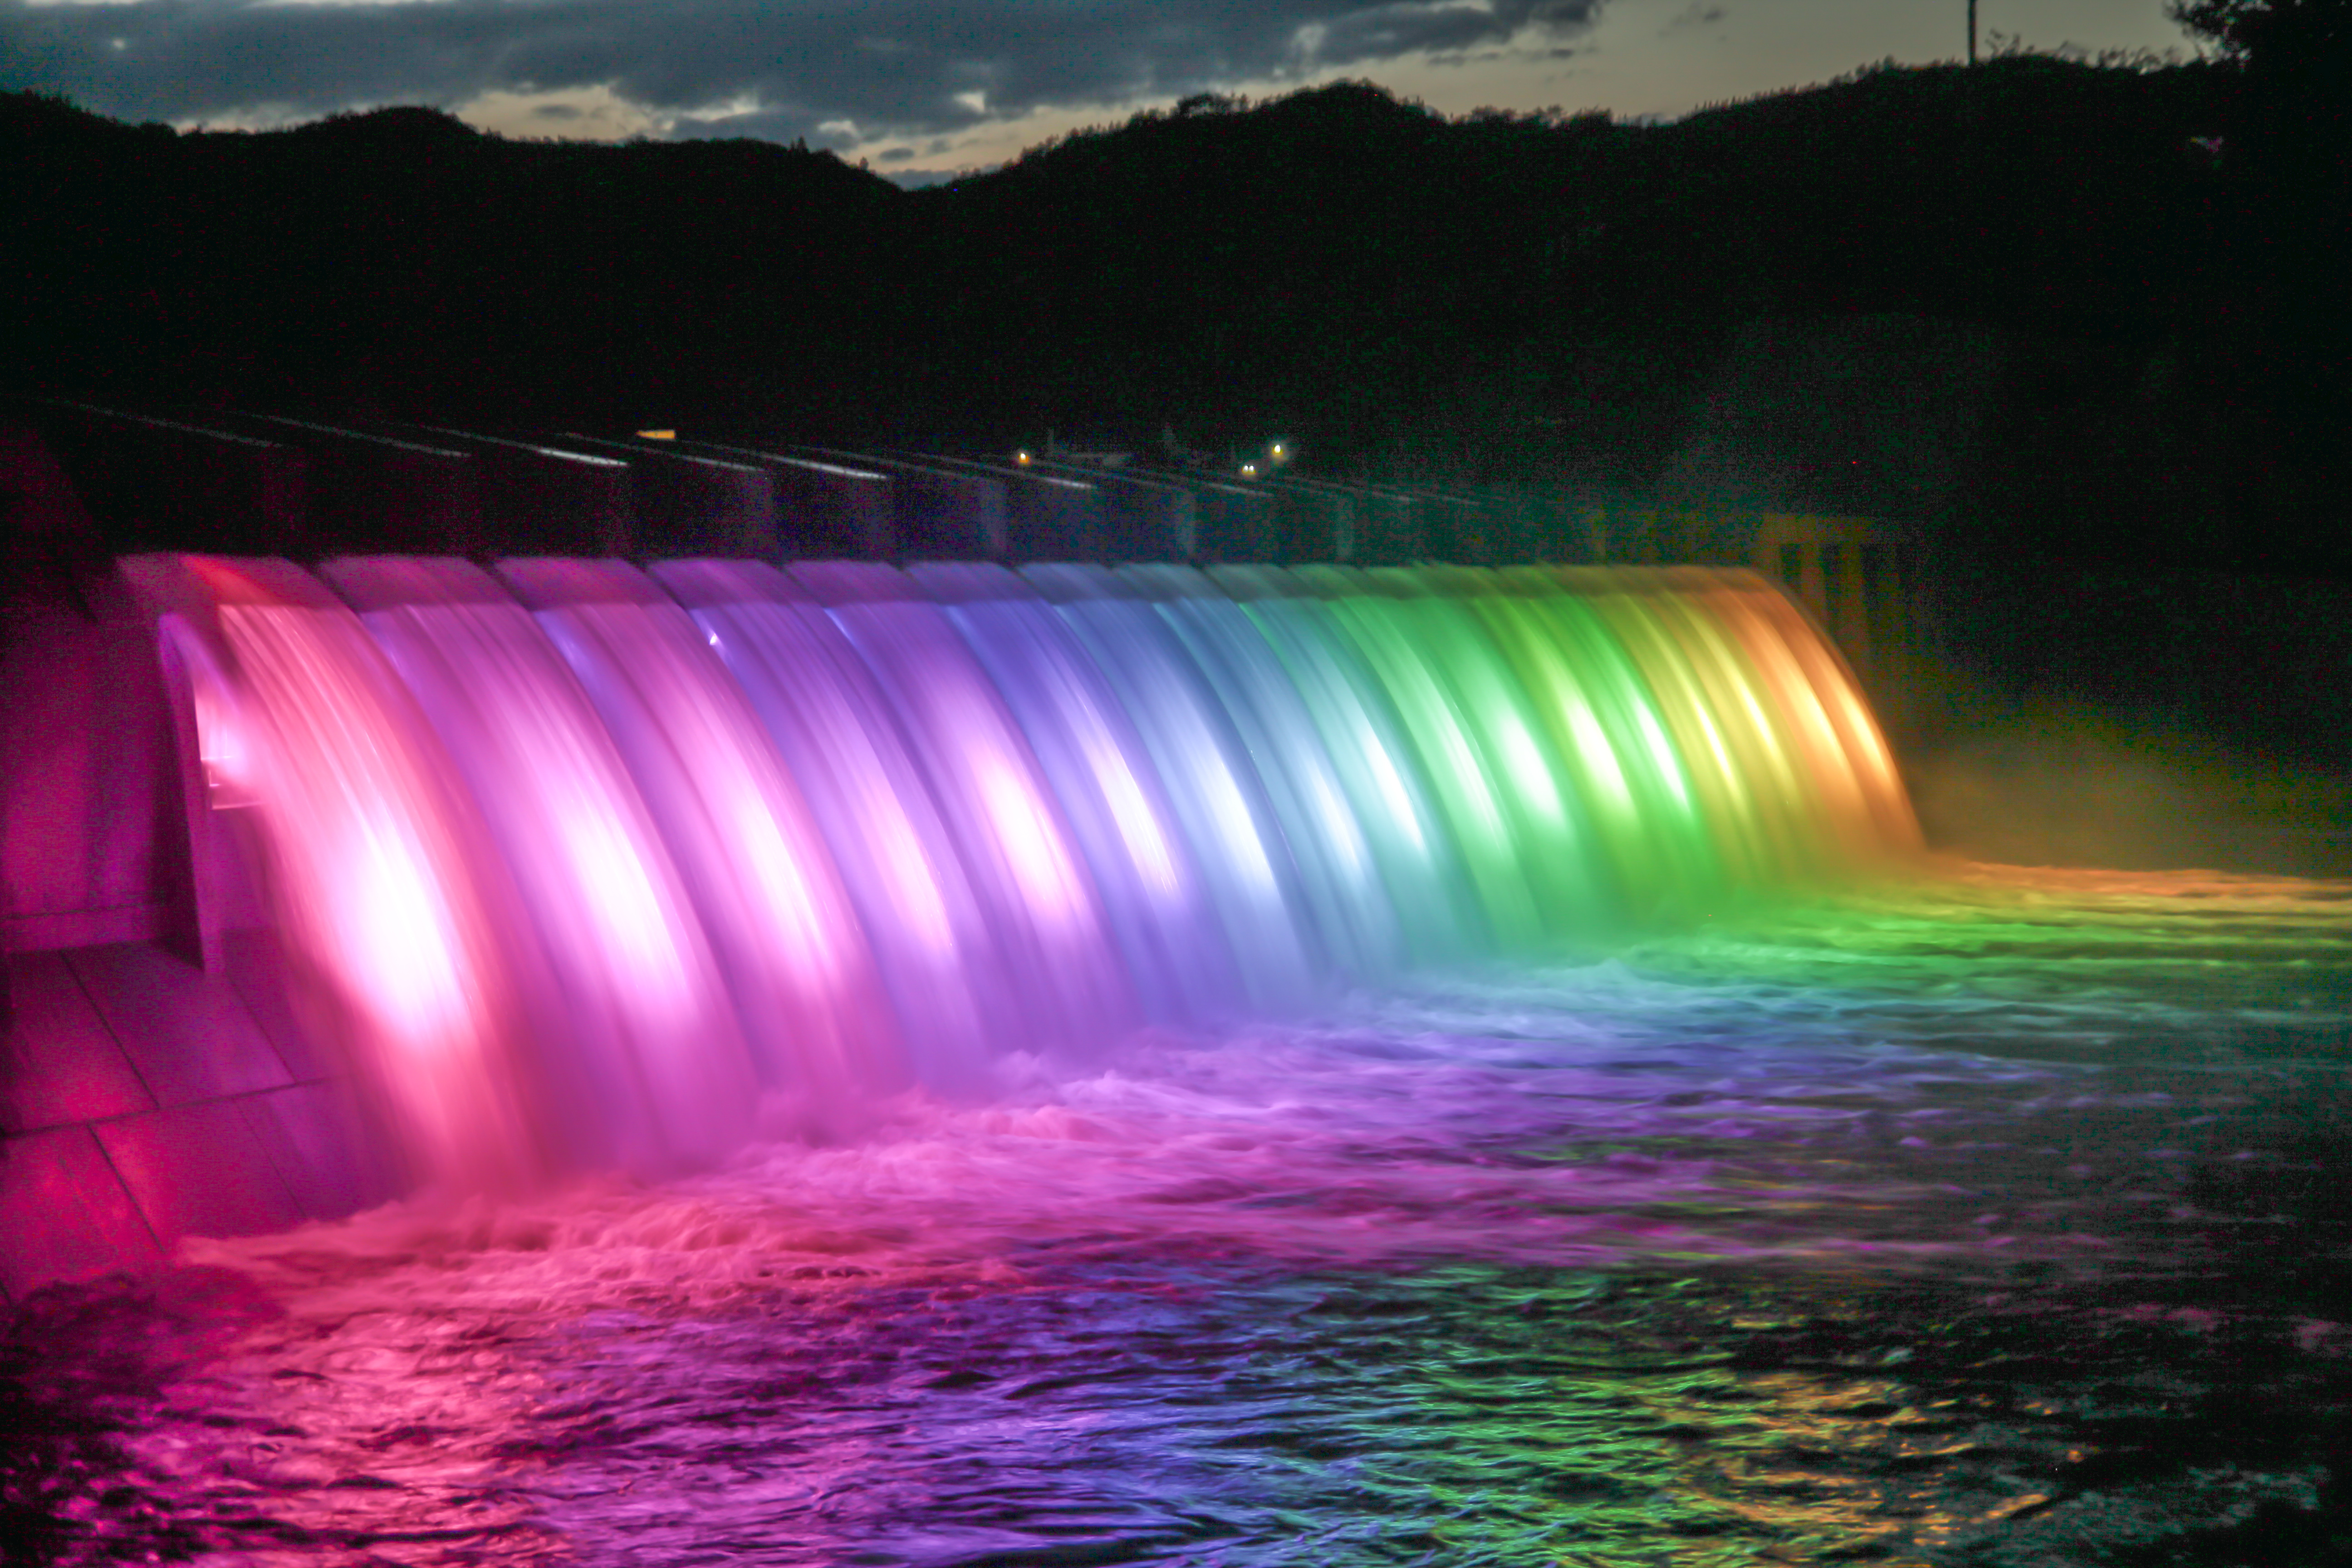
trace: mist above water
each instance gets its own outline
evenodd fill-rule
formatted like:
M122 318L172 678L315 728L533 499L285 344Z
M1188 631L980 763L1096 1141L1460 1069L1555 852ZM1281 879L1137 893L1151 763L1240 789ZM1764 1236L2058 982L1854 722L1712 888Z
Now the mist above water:
M2249 873L2327 878L2352 875L2352 779L2307 763L2282 762L2150 717L2128 717L2082 702L2039 700L2007 707L2005 715L1959 726L1906 763L1906 781L1929 841L1958 853L2007 864L2140 869L2206 868Z

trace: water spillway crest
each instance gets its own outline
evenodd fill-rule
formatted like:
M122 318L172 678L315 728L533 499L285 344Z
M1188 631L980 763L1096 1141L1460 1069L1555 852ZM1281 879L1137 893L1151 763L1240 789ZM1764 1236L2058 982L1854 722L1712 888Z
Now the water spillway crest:
M271 918L306 994L417 1179L506 1187L570 1169L678 1169L712 1162L764 1125L832 1136L911 1085L957 1100L984 1094L1009 1058L1084 1061L1138 1027L1305 1016L1323 998L1411 967L1585 950L1697 917L1728 898L1853 876L1916 851L1918 833L1884 742L1843 660L1787 597L1748 572L1084 566L756 562L340 559L308 573L284 562L191 557L142 563L148 579L169 578L215 804L253 806Z

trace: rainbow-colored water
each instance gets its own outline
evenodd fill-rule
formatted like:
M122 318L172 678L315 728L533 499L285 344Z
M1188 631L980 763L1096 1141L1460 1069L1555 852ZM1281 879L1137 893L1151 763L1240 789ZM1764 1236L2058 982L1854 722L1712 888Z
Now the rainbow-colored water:
M212 602L204 747L267 823L281 929L303 972L321 977L376 1106L422 1176L496 1188L564 1170L691 1166L743 1142L762 1094L774 1118L839 1130L910 1084L966 1095L1013 1051L1083 1062L1139 1026L1302 1016L1347 986L1465 958L1559 956L1690 924L1745 898L1888 869L1918 841L1886 748L1836 656L1787 599L1748 573L1403 570L917 566L620 562L336 560L310 577L284 563L188 562Z
M368 1057L379 1106L437 1186L336 1225L185 1247L163 1280L51 1294L0 1334L0 1395L39 1418L0 1460L0 1494L68 1563L203 1556L251 1563L1457 1565L1754 1568L1795 1562L2336 1563L2352 1525L2340 1452L2352 1405L2352 1212L2341 1177L2352 1147L2352 884L1991 868L1925 854L1878 735L1835 658L1779 595L1745 574L807 567L374 562L321 569L214 562L205 748L223 785L272 811L280 927Z

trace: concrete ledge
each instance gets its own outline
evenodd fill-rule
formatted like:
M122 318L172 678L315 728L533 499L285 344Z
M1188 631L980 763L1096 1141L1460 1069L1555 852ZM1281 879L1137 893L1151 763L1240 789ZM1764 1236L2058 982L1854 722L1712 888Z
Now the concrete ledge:
M160 1267L184 1237L249 1235L346 1215L396 1196L396 1188L325 1052L302 1031L285 996L274 948L264 932L235 936L223 972L206 973L155 946L123 945L4 955L13 1011L0 1037L0 1290L14 1299L43 1286Z

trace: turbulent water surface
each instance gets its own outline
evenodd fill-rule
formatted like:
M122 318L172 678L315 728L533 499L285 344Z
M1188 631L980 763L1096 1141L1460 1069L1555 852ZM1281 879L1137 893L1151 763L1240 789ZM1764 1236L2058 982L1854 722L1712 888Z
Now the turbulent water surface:
M904 1097L856 1139L756 1145L721 1172L659 1186L593 1183L526 1203L409 1204L268 1239L193 1244L168 1278L48 1292L18 1310L3 1348L6 1562L1197 1564L2326 1563L2352 1561L2352 1311L2345 1248L2352 1217L2352 885L1946 868L1944 879L1771 908L1581 961L1408 977L1286 1025L1139 1036L1084 1066L1013 1056L984 1109Z

